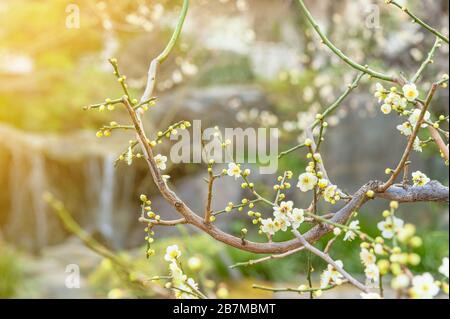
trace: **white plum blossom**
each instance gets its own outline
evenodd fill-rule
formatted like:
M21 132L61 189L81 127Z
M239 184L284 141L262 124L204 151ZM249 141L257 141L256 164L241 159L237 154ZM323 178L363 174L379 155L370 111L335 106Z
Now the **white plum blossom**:
M285 215L291 212L293 208L293 202L291 201L282 201L279 205L279 206L274 207L274 213L276 213L277 212Z
M228 176L235 177L233 178L238 179L240 176L242 172L240 167L238 164L234 163L229 163L227 172Z
M413 146L414 151L421 152L423 151L422 147L422 143L420 139L418 138L420 137L416 137L414 141Z
M419 121L420 115L422 111L423 110L419 109L416 108L411 114L408 119L408 120L414 128L416 126L418 121ZM424 121L429 121L429 120L431 116L430 112L426 111L423 118ZM426 128L428 126L425 123L421 125L422 128Z
M379 255L383 255L385 252L384 248L382 244L377 243L377 244L374 245L374 250L375 254Z
M355 220L350 223L348 227L349 228L346 232L344 236L344 241L351 241L355 239L356 237L356 233L353 231L356 231L360 229L358 220Z
M412 173L412 178L414 185L419 186L424 186L430 182L430 180L425 174L420 171L417 171Z
M375 264L376 260L376 256L366 248L362 248L360 254L360 258L363 265L367 267L368 265Z
M321 289L326 287L332 283L338 285L342 284L343 275L333 266L329 264L328 263L327 269L321 274L320 281L320 285ZM343 268L343 264L341 260L336 260L335 263L341 268Z
M409 136L412 134L412 130L413 128L410 122L405 122L400 125L397 126L397 130L399 130L402 135Z
M325 201L329 202L330 203L335 203L336 199L335 198L337 194L338 196L338 189L336 185L330 185L324 190L323 194Z
M299 228L299 227L304 221L304 210L302 209L294 208L291 214L290 215L290 220L292 228L295 229Z
M299 180L297 186L298 187L299 187L302 192L306 192L312 190L316 185L318 181L318 177L313 174L309 172L305 172L307 173L304 173L299 176Z
M171 245L166 248L165 260L169 262L169 268L171 279L170 286L174 292L176 298L181 299L196 299L198 298L196 293L198 289L198 285L195 280L186 276L183 272L179 263L179 257L181 256L181 252L177 245Z
M198 289L198 285L195 281L194 279L190 278L187 279L187 283L189 287L189 288Z
M192 291L189 286L183 283L179 283L181 284L175 285L176 289L173 289L175 294L175 298L180 299L198 299L192 292Z
M181 255L181 251L180 251L178 246L176 245L171 245L166 248L166 253L164 257L165 260L169 262L172 262L177 260Z
M183 275L182 280L177 282L173 280L172 281L173 290L177 299L198 299L198 298L194 292L194 291L198 289L198 284L191 278L187 278L186 275Z
M442 259L442 264L439 268L439 272L444 275L448 280L449 276L449 259L450 258L446 257Z
M391 105L395 108L398 106L402 105L403 103L401 96L399 94L392 92L390 93L389 93L384 101L386 104L390 104Z
M313 174L314 176L315 168L312 166L307 166L305 169L306 172L309 173Z
M380 83L376 83L376 90L374 94L375 97L378 98L378 102L380 103L382 101L386 98L386 94L387 94L385 89Z
M323 189L327 187L329 183L329 181L327 179L323 178L321 179L319 179L317 184L319 188L322 188Z
M277 212L274 213L275 219L275 224L277 224L280 231L286 231L289 226L291 225L288 215L277 211Z
M410 280L408 276L406 274L402 273L395 277L391 282L391 287L396 290L404 289L408 287L410 284Z
M392 106L389 104L385 103L383 104L382 104L381 108L381 112L386 115L390 114L392 111Z
M419 96L419 92L417 89L416 85L413 83L407 83L409 84L405 84L402 89L405 97L408 101L415 101L418 96Z
M403 227L404 223L404 221L396 217L392 216L387 218L385 219L387 220L382 221L377 224L378 229L382 232L382 236L387 239L389 239L393 238L395 234L397 234L399 230Z
M435 283L434 279L431 274L427 273L422 274L424 275L419 275L414 277L412 281L412 287L410 291L411 297L415 299L431 299L436 296L439 292L439 286Z
M273 219L271 218L266 218L268 219L263 219L261 222L261 230L265 233L269 235L273 235L279 230L280 230L278 223L275 223Z
M172 277L172 282L177 283L179 283L183 281L184 279L184 275L181 269L176 262L170 262L169 266L170 274Z
M157 168L161 170L165 170L166 168L167 157L160 154L159 154L154 157L154 158Z
M377 265L375 264L369 264L365 269L365 274L367 278L368 279L373 282L378 282L379 278L379 269Z
M125 160L127 164L127 165L131 165L133 161L133 154L132 147L130 146L127 151L127 152L125 156Z

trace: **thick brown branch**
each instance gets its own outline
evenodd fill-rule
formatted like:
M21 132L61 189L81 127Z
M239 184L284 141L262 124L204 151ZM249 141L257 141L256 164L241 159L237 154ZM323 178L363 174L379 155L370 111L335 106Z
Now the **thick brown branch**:
M137 140L141 147L153 179L157 186L159 191L166 201L174 207L183 217L183 222L190 224L205 232L215 239L226 244L242 250L256 253L275 254L281 254L304 247L304 242L298 238L283 242L258 243L245 240L222 231L211 223L205 223L205 216L201 217L192 211L167 185L163 179L154 159L153 152L146 136L140 116L126 98L123 100L136 130ZM393 176L392 181L384 185L380 182L370 182L359 189L347 204L334 214L330 221L342 224L348 220L353 212L359 209L368 199L366 195L367 191L372 190L378 192L377 196L385 198L394 197L401 202L426 200L431 197L433 201L448 201L448 189L434 193L430 196L426 195L422 196L416 195L422 189L405 189L403 194L395 188L390 188L397 176ZM180 32L187 9L188 0L185 0L180 21L172 39L165 53L153 60L150 66L148 82L142 100L146 100L153 95L158 67L167 56ZM332 230L331 226L320 224L303 234L302 238L309 243L313 243ZM360 65L355 66L364 72L389 81L397 81L392 77L380 74ZM400 170L404 165L408 155L404 161L399 164ZM407 156L412 144L408 146ZM355 64L347 59L348 64ZM429 93L434 94L435 88ZM321 168L326 176L323 165ZM426 102L424 110L428 107ZM428 188L423 191L429 192ZM419 120L419 128L421 120Z
M298 239L294 239L283 242L260 243L248 241L243 242L241 238L231 235L219 229L211 223L205 224L204 219L193 212L167 185L162 178L154 160L152 150L143 131L142 124L131 105L126 100L125 104L135 126L139 143L140 143L153 178L162 196L184 217L187 223L192 225L205 232L215 239L226 244L242 250L257 253L265 253L269 254L282 253L302 247L303 245ZM363 186L353 195L352 199L329 220L336 223L345 223L347 219L351 216L352 212L359 209L367 200L366 194L368 190L377 190L381 183L379 182L370 182ZM313 243L331 231L330 227L322 224L313 228L303 235L309 243ZM405 193L405 197L410 196Z
M139 222L148 223L159 226L174 226L182 224L186 224L188 222L183 218L182 218L174 220L158 220L148 219L144 217L140 217L142 218L139 218Z
M376 194L377 197L389 200L394 200L400 202L449 202L449 188L444 186L437 181L430 181L427 185L423 186L395 186L395 185L391 187L383 193Z

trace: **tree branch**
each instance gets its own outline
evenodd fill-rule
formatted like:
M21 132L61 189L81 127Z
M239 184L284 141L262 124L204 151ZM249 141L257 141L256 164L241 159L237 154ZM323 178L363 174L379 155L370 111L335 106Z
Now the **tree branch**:
M148 77L146 87L143 95L140 101L142 103L146 101L151 99L152 97L156 82L156 77L159 66L161 64L165 61L173 49L181 33L182 27L184 23L187 13L189 6L189 0L184 0L183 5L177 25L175 29L169 42L165 48L151 63L148 72Z
M387 4L392 4L407 14L412 18L414 22L416 22L424 28L431 32L444 41L448 44L449 43L449 39L434 28L429 25L422 20L414 14L407 8L401 5L397 2L393 0L387 0Z
M375 78L378 78L385 81L392 82L398 82L398 79L390 75L375 71L367 66L364 66L354 61L347 56L329 40L325 34L323 33L318 24L305 5L303 0L298 0L302 11L322 40L323 43L327 46L340 58L346 63L355 69L370 75Z
M444 186L438 181L432 181L424 186L397 186L393 185L383 193L377 193L376 196L387 200L402 202L449 202L449 188Z
M407 145L401 158L397 166L391 175L388 181L380 187L379 191L382 192L386 191L390 186L392 186L396 179L407 162L411 151L413 147L416 138L423 123L424 117L431 103L431 101L437 89L437 85L434 83L431 88L429 92L425 103L422 109L416 124L412 133L409 137Z
M307 250L308 250L331 265L348 280L348 282L355 286L357 288L366 293L368 292L367 288L353 277L341 267L329 256L310 244L297 230L293 230L294 235L297 237Z
M268 254L281 254L304 247L304 243L298 238L283 242L260 242L242 241L242 238L231 235L219 229L211 223L205 223L204 219L191 210L168 186L163 179L154 159L152 148L149 143L144 130L143 125L136 111L125 96L123 102L131 118L136 131L137 137L153 179L159 191L166 201L174 207L183 217L183 222L194 226L219 241L239 249L255 253ZM379 191L381 182L370 182L361 187L353 196L349 202L334 214L330 221L336 223L342 224L346 222L353 212L359 209L368 199L366 195L368 190L378 191L378 193L384 193ZM147 100L152 95L155 84L157 67L169 54L174 42L179 35L178 27L171 41L172 45L168 45L169 50L165 50L164 59L160 59L161 55L152 61L149 73L149 83L147 84L146 91L141 100ZM302 236L306 242L313 243L332 230L329 225L319 224L304 234ZM358 65L357 69L372 76L384 79L388 81L395 82L395 78L377 73L367 68ZM404 193L400 195L406 199L398 201L414 201L423 199L423 197L410 194L407 188ZM188 1L185 0L182 13L179 21L178 26L182 25L186 14ZM448 201L448 188L446 195L441 192L435 195L445 197ZM392 191L389 196L400 196L398 192ZM414 193L420 192L420 189L413 189ZM303 5L306 13L309 13ZM435 198L434 201L442 201Z

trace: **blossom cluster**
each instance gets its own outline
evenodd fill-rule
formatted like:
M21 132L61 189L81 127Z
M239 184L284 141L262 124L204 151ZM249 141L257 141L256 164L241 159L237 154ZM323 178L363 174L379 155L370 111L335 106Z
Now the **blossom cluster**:
M153 212L151 205L152 203L145 194L140 194L141 208L141 217L147 217L149 220L144 230L146 234L145 241L147 245L146 250L146 254L147 258L155 254L155 250L151 246L154 241L154 234L153 227L154 225L153 220L156 224L160 220L160 216Z
M380 83L377 83L374 95L382 104L381 107L381 112L387 115L394 111L398 113L399 116L407 116L408 120L397 126L397 130L403 135L408 137L412 135L415 128L420 118L422 111L421 109L416 107L416 103L419 96L419 91L414 83L408 83L404 85L401 92L395 87L393 87L389 90L385 89ZM423 143L418 136L414 141L413 147L415 151L422 152ZM421 126L422 128L426 128L428 126L427 122L429 121L431 116L430 112L426 111L423 118ZM408 107L410 103L413 107Z
M325 271L321 274L320 279L320 286L322 289L325 288L331 284L336 285L340 285L344 282L343 281L344 278L341 272L334 266L330 264L329 263ZM341 260L337 260L336 259L335 264L341 268L344 268L343 263Z
M390 209L383 212L384 220L378 223L378 228L382 235L372 240L363 241L361 245L360 258L365 270L366 277L369 282L381 284L382 277L390 274L392 278L390 283L392 288L396 291L399 296L406 296L417 299L427 299L436 297L441 287L445 293L448 293L448 284L444 284L434 279L430 273L421 274L414 276L409 269L410 266L417 266L421 261L420 256L412 251L422 245L422 239L416 235L416 229L414 225L405 222L401 219L395 216L395 212L398 207L398 203L394 201L390 205ZM449 259L444 259L443 263L439 271L445 275L445 268L448 280L448 263L445 267L445 261ZM363 294L363 298L381 298L380 294L376 293Z
M287 231L288 227L290 227L297 230L304 221L304 210L293 207L293 201L282 201L279 205L273 208L273 218L261 219L261 231L270 236L273 236L276 232L280 231Z
M176 298L181 299L199 299L198 285L194 279L187 276L183 272L180 262L181 252L177 245L171 245L166 248L166 252L164 258L169 264L170 275L171 277L171 282L167 283L165 287L170 288L174 291ZM198 261L195 262L198 264Z
M319 166L322 161L321 153L314 153L312 147L312 140L306 139L304 145L310 148L310 152L306 156L309 161L307 166L305 172L299 175L297 186L302 192L306 192L314 190L317 195L322 195L325 201L334 204L341 199L343 194L337 186L332 184L329 180L324 177L324 173L320 170Z

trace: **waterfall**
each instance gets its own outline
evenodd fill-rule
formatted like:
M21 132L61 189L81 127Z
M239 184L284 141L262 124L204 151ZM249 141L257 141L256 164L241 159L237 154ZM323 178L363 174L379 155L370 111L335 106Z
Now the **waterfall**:
M103 170L101 186L100 191L100 198L99 205L97 222L98 228L101 233L106 239L110 240L114 239L113 215L114 203L115 177L114 156L111 154L107 154L103 159Z
M23 161L22 162L23 157L20 152L20 148L13 145L7 145L11 155L11 164L8 181L9 181L10 202L10 206L11 212L7 226L8 226L7 231L11 233L15 233L19 230L22 222L23 214L26 210L24 206L26 201L24 199L24 192L23 181L26 179Z
M33 150L33 156L26 156L26 153L22 151L20 147L9 145L11 156L11 165L9 177L10 201L11 213L7 229L10 234L24 231L29 224L34 240L31 246L38 250L47 245L48 237L48 217L46 213L46 206L42 196L47 186L46 180L45 159L39 147L29 148Z
M31 171L29 181L29 187L31 194L34 215L35 217L35 226L36 244L39 249L44 247L47 245L48 225L48 218L46 212L46 205L43 199L43 193L47 189L46 180L45 163L43 155L39 152L38 152L29 158L31 158Z
M123 248L128 239L130 227L136 223L137 215L129 215L130 210L135 209L135 202L130 201L135 191L136 171L129 168L117 171L113 164L120 147L113 148L117 145L91 148L86 146L86 132L81 132L72 137L76 144L67 145L67 137L50 134L27 133L0 123L0 162L5 168L0 176L3 187L0 199L0 214L5 214L5 218L0 219L0 232L5 235L5 239L25 248L36 251L63 238L67 233L56 216L41 197L45 191L49 191L62 201L74 218L89 234L98 235L114 248Z

